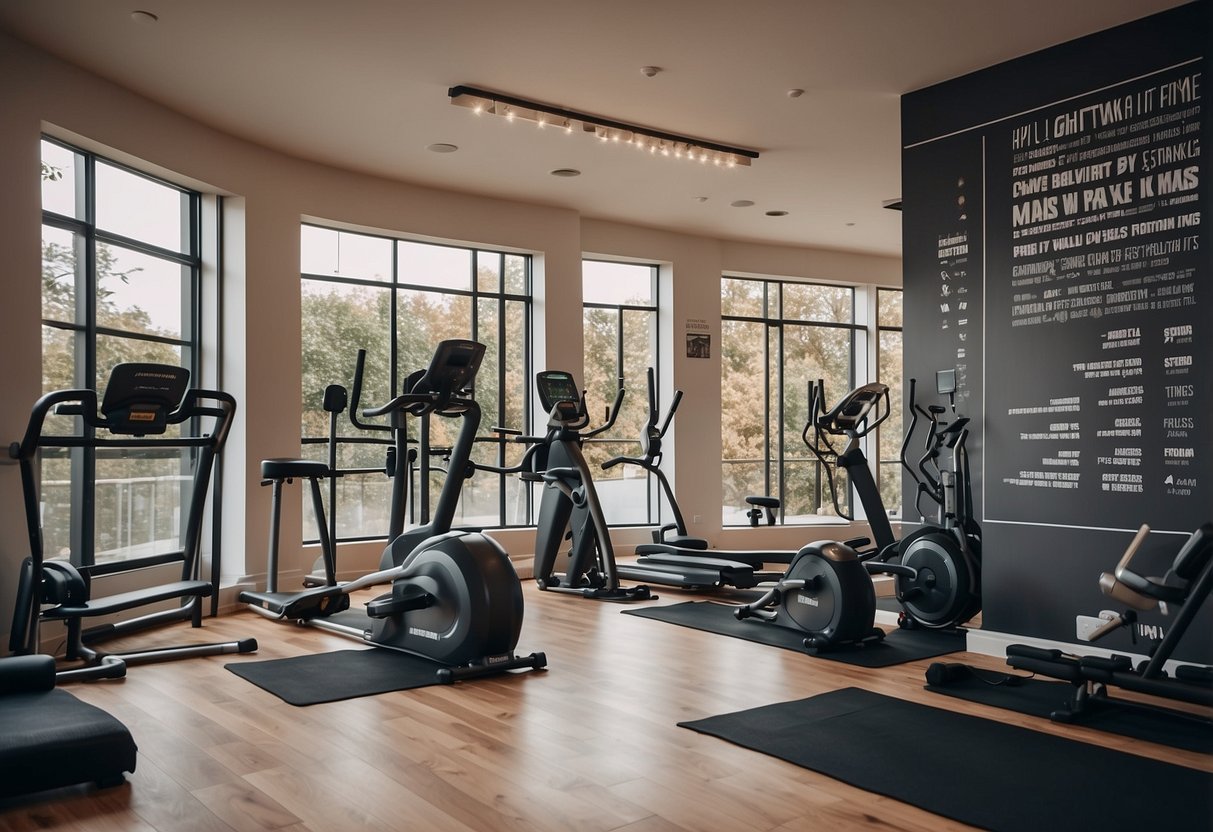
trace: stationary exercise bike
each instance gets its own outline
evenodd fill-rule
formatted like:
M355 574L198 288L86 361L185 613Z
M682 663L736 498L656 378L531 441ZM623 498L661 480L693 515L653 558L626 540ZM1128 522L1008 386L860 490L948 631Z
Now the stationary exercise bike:
M543 652L517 657L514 652L524 615L521 584L505 550L493 540L479 533L450 531L464 476L473 469L468 460L482 414L477 402L463 391L472 384L486 347L470 340L447 340L439 344L427 370L409 375L402 394L381 406L363 408L363 418L390 417L400 461L407 452L407 416L460 418L462 422L432 523L400 533L385 548L378 571L343 584L317 587L294 593L245 591L239 598L265 617L293 621L364 640L371 644L424 657L446 665L437 671L439 681L448 682L523 668L538 669L547 665ZM391 591L366 603L366 616L349 619L350 594L364 588L390 582ZM393 527L398 506L404 504L408 478L397 474L393 489Z
M876 598L871 574L889 574L912 582L918 575L912 568L878 559L879 547L862 553L854 547L868 544L866 538L846 542L818 541L805 546L796 554L783 578L756 601L735 608L734 613L740 621L753 616L772 623L798 628L805 631L804 646L814 653L845 647L860 647L882 641L886 633L875 625ZM836 510L841 516L851 519L840 507L832 467L859 465L852 478L865 476L874 491L875 485L863 459L858 442L889 416L888 387L874 382L851 392L830 411L825 411L823 382L810 388L810 423L805 429L806 442L825 467ZM848 446L841 455L834 451L825 435L846 435ZM888 528L888 521L883 509L872 525L879 541L884 535L881 524ZM810 429L815 430L816 442L810 443L807 438Z

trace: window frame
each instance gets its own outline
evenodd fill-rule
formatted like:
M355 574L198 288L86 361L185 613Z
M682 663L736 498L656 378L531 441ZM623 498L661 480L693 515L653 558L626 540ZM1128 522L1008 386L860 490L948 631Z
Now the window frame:
M896 332L901 336L900 359L904 356L904 316L897 325L882 323L882 297L895 293L902 296L904 301L904 290L899 287L888 287L878 286L876 289L875 312L874 316L876 336L874 343L876 367L876 380L883 377L884 355L881 338L881 334ZM886 434L886 425L881 425L876 432L875 441L876 451L874 455L877 460L875 475L878 490L882 485L881 480L882 472L887 465L893 465L900 469L900 453L903 437L896 439L892 444L896 453L891 459L885 456ZM886 506L886 512L891 520L900 520L903 514L900 498L896 507ZM904 412L902 410L900 422L904 433ZM901 480L899 476L898 483L898 494L901 494ZM904 360L900 361L904 368Z
M44 133L39 144L51 144L74 155L80 162L75 174L76 208L83 207L83 217L70 216L41 208L41 225L70 233L84 256L77 256L73 287L75 312L72 322L45 318L40 310L41 328L69 332L73 343L73 382L77 389L98 389L98 336L163 344L180 348L183 366L190 371L191 384L197 385L201 370L203 319L202 193ZM169 262L188 270L188 286L182 294L182 332L180 338L129 331L98 325L97 319L99 282L97 258L100 245L110 245ZM178 192L187 202L183 232L188 240L187 251L180 252L97 227L96 183L98 162ZM69 544L72 564L84 567L96 567L96 524L97 448L90 447L68 449L71 475L70 495L71 513ZM177 559L184 553L180 551L114 560L131 569ZM188 475L193 464L182 456L182 475ZM96 430L84 425L85 436L92 437Z
M850 332L850 364L848 372L849 390L855 386L861 337L866 339L869 329L865 324L857 322L859 307L859 287L845 284L787 278L732 274L725 272L720 279L762 283L762 315L721 313L723 354L723 321L757 324L764 326L762 387L763 395L763 486L765 495L778 497L780 504L775 513L778 525L811 526L812 522L787 524L787 468L789 463L804 462L813 464L820 471L814 488L816 501L820 506L828 491L819 468L820 464L806 448L803 457L788 457L782 427L773 438L772 425L783 426L785 419L784 401L787 395L784 380L785 333L789 326L842 330ZM850 323L785 318L784 287L790 285L843 289L850 293ZM772 331L776 334L777 349L781 358L772 374ZM771 315L773 287L777 289L778 315ZM722 504L722 527L727 528L744 527L746 523L724 523ZM777 413L772 414L771 402L777 396ZM772 389L772 375L777 386Z
M660 390L661 371L660 304L660 265L655 263L614 260L603 257L583 257L583 297L584 293L584 263L591 262L645 268L649 270L651 300L650 304L624 303L610 303L598 301L583 301L583 345L584 341L584 310L591 309L615 311L615 357L614 376L619 386L624 386L627 379L625 363L624 334L625 311L651 312L652 320L649 335L656 388ZM653 474L646 474L646 518L639 525L655 525L664 522L661 492ZM637 446L635 455L639 455L639 439L632 440L614 437L594 437L585 441L590 444L619 444ZM630 527L639 524L633 521L614 523L608 521L608 527ZM647 386L647 366L643 384Z
M533 416L529 386L533 365L533 289L534 259L533 254L489 247L436 241L403 234L362 231L315 221L304 221L299 225L332 232L386 240L391 247L391 275L381 279L306 272L300 262L301 293L305 281L387 290L390 294L389 320L390 336L388 376L390 390L398 390L404 379L400 375L400 295L410 291L470 298L470 339L480 340L480 302L487 299L496 301L496 335L498 347L497 375L498 413L484 413L476 444L492 443L497 447L496 465L505 466L509 437L485 431L486 426L504 424L506 401L504 393L507 371L505 357L508 330L505 311L508 303L522 303L524 323L522 336L524 360L523 375L528 381L527 395L522 396L524 425L530 426ZM426 245L469 252L469 290L403 281L399 243ZM492 528L525 528L533 524L534 507L530 488L523 488L525 523L506 523L508 504L507 482L512 476L481 471L476 472L477 477L496 477L498 481L498 524ZM519 257L524 264L524 291L520 293L505 291L506 257ZM477 275L483 255L496 256L498 278L496 291L482 289ZM386 539L386 527L382 534L338 535L334 543L358 543ZM408 522L428 522L418 513L422 501L410 499ZM301 433L301 445L322 445L328 442L328 436L308 436ZM318 544L318 536L304 534L303 544ZM338 445L358 438L338 435ZM303 515L306 522L311 510L306 508Z

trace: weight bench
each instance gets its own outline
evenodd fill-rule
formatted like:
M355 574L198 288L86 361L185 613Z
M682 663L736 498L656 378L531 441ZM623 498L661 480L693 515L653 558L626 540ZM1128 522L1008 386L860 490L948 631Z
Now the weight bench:
M1159 610L1176 614L1164 637L1150 649L1148 659L1135 668L1129 656L1069 656L1056 649L1044 649L1026 645L1009 645L1006 658L1011 667L1065 681L1074 686L1071 702L1051 714L1055 721L1070 721L1079 718L1090 706L1092 700L1114 701L1125 707L1142 707L1136 703L1108 696L1107 686L1213 708L1213 668L1197 665L1179 665L1173 674L1166 673L1165 665L1213 588L1213 523L1206 523L1193 532L1176 555L1168 572L1162 577L1141 575L1131 569L1130 562L1151 531L1147 525L1142 526L1113 572L1101 574L1099 585L1103 594L1130 607L1124 613L1102 612L1105 623L1086 637L1091 642L1121 627L1132 627L1137 621L1137 611Z

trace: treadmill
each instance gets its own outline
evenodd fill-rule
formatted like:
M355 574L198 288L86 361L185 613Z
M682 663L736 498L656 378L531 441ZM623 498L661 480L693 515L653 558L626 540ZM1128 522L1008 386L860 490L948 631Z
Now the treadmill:
M690 589L753 588L762 583L778 581L784 572L764 571L766 562L789 563L795 552L730 552L708 553L707 541L690 536L668 479L660 469L662 442L682 397L682 391L676 391L665 417L659 424L654 369L648 368L648 420L641 435L642 457L614 457L601 465L604 470L623 464L635 465L655 476L673 514L674 522L654 531L654 544L643 544L637 548L638 559L633 563L618 563L616 569L621 578Z

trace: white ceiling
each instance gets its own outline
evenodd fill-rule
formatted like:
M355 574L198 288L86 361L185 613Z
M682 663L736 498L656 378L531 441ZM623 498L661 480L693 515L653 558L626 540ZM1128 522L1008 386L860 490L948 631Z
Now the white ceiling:
M900 213L880 208L882 201L900 196L899 95L1176 5L1178 0L611 0L91 0L2 0L0 29L221 130L296 156L399 180L576 209L584 215L729 238L899 255ZM562 136L450 105L446 89L462 83L762 153L752 167L727 170L655 157L622 146L602 146L587 135ZM424 148L438 142L456 144L459 152L438 155ZM155 13L158 23L138 23L130 15L137 8ZM549 176L556 167L580 169L577 179ZM640 72L643 65L663 68L651 79ZM753 207L729 207L734 200L753 200ZM766 217L767 210L788 210L785 217Z

